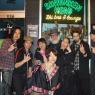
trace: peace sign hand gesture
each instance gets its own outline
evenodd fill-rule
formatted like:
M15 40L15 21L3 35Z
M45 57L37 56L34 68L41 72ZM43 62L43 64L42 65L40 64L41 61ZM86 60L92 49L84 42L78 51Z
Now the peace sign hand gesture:
M11 45L10 46L8 50L10 52L17 48L16 46L15 48L15 43Z
M82 43L80 46L80 51L84 56L86 53L85 49Z

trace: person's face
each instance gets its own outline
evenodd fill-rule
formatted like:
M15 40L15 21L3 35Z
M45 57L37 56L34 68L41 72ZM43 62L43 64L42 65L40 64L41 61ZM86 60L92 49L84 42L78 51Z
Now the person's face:
M16 40L20 39L21 31L22 30L16 29L13 36L13 40L18 41Z
M51 51L49 57L49 62L53 64L56 62L57 58L57 56L55 56Z
M41 49L46 49L46 44L42 42L39 42L38 47Z
M75 42L79 42L80 38L80 34L78 33L73 33L73 38Z
M91 36L91 40L95 41L95 35L93 34L89 35Z
M66 48L67 48L69 44L69 40L68 39L64 39L61 44L61 47Z
M51 35L51 37L53 40L57 40L58 38L58 34L55 33Z
M31 41L26 41L24 42L24 46L26 49L30 49L32 45Z

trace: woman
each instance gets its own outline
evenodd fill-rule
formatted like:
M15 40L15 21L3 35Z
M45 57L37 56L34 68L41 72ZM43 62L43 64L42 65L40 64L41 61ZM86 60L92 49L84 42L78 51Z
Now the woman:
M44 58L45 60L45 54L47 46L46 40L43 38L39 38L41 39L38 39L37 45L38 43L38 48L36 50L34 57L36 62L40 64L45 62Z
M60 90L61 94L62 95L63 95L64 92L64 95L74 95L73 90L74 92L74 82L73 78L74 80L73 76L74 72L73 71L73 63L72 65L73 59L72 52L70 48L70 39L68 38L64 38L64 39L61 44L61 48L59 54L59 59L60 57L59 62L61 63L57 64L61 67L61 71L63 75L62 76L62 86Z
M58 88L60 87L60 82L59 84L60 78L59 76L61 76L60 74L60 70L59 68L55 63L57 59L57 51L54 49L51 48L47 50L46 53L47 62L45 61L46 62L41 65L38 65L35 67L34 68L31 79L29 79L31 82L30 81L27 89L25 92L25 93L29 93L27 94L32 93L29 95L54 95L54 94L58 95L55 93Z
M24 39L24 47L20 48L17 52L16 55L16 62L14 71L13 75L14 73L13 80L14 88L16 92L16 95L22 95L23 91L25 86L27 86L27 77L30 77L32 74L31 70L32 72L32 54L30 50L32 45L32 38L30 36L26 36Z

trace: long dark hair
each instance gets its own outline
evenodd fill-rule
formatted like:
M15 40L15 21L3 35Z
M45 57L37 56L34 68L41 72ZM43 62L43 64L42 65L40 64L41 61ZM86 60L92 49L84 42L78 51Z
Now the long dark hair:
M46 44L47 47L47 44L47 43L45 39L43 38L39 38L41 39L38 39L37 43L38 47L40 42L41 42Z
M20 34L20 39L17 40L17 47L20 48L23 46L23 41L24 33L21 28L22 27L16 26L14 27L13 28L10 35L10 39L13 39L13 36L17 29L19 29L21 31Z
M22 34L22 29L20 28L22 27L16 26L14 27L13 27L11 32L10 35L11 40L12 39L14 34L17 29L19 29L21 32L20 34ZM22 35L20 35L20 36L21 36Z
M46 46L46 50L47 48L47 43L45 39L43 38L39 38L41 39L38 39L37 43L38 47L36 51L40 51L39 44L41 42L45 44Z

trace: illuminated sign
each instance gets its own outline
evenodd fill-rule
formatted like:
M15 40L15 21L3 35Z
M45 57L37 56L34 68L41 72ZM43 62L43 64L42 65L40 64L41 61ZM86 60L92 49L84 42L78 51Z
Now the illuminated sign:
M43 0L42 11L42 19L43 23L54 23L56 21L59 23L65 23L69 24L67 23L76 24L82 24L83 22L83 14L84 0Z

